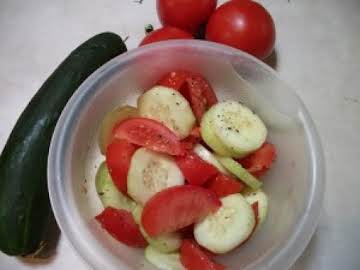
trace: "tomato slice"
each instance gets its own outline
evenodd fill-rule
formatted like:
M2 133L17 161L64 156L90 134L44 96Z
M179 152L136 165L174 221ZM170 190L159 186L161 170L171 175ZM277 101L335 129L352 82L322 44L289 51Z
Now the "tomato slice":
M201 140L201 138L200 127L194 127L189 136L182 140L183 147L187 150L192 150L196 144L200 142Z
M238 181L232 177L221 173L220 173L214 177L207 182L205 186L207 188L211 190L219 197L225 197L225 196L241 192L245 186L239 181Z
M133 144L142 146L154 151L166 153L172 155L182 155L185 153L179 137L175 134L168 128L162 124L154 120L146 118L133 118L124 121L114 127L113 132L115 138L120 139L124 139Z
M256 177L259 177L266 173L271 166L276 157L276 150L274 145L269 143L264 143L258 150L246 157L239 160L238 160L240 164Z
M147 233L151 236L155 236L164 233L173 232L190 225L198 221L209 214L214 212L221 206L221 202L215 194L211 191L201 187L189 185L182 185L168 188L155 194L145 205L142 215L142 224Z
M147 246L147 242L144 238L142 234L131 213L125 210L112 208L113 207L107 207L102 213L94 218L101 224L104 229L116 239L121 242L129 246L142 248Z
M136 149L136 147L125 140L119 140L115 139L113 142L108 145L106 152L106 162L108 169L109 167L109 172L115 185L119 190L125 194L127 193L127 175L129 168L132 156Z
M182 70L177 70L179 71L174 71L167 74L160 79L157 83L157 85L159 85L175 89L175 90L179 90L184 83L186 79L191 77L192 75L192 73L188 71Z
M191 270L198 270L202 269L211 270L222 270L226 269L225 266L219 264L213 261L210 256L207 255L194 241L185 239L182 243L180 250L180 258L181 262L186 269Z
M205 161L192 151L188 151L186 155L180 157L180 156L176 158L176 162L181 171L185 178L189 183L193 185L197 185L201 186L202 185L211 178L215 176L219 171L212 165Z
M182 95L188 100L197 119L199 123L205 111L213 105L218 101L214 91L208 81L202 76L196 73L191 72L187 71L180 70L171 72L165 75L157 84L173 88L181 92Z

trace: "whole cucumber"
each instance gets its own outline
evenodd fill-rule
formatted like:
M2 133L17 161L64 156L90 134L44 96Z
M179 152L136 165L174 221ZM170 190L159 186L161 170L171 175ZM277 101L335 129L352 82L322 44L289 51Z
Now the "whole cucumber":
M39 248L52 215L49 200L47 186L47 160L50 143L56 123L65 105L72 95L84 80L97 69L111 59L127 50L125 44L118 35L111 33L101 33L86 41L72 52L49 77L32 99L19 118L8 139L0 157L0 250L10 255L26 255L35 251Z

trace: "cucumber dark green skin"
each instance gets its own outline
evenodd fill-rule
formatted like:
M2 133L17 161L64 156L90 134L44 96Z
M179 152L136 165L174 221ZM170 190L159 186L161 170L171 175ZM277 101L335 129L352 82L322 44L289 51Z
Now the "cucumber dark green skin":
M0 250L9 255L26 255L35 251L42 245L43 235L51 221L51 211L47 187L47 162L49 146L56 123L66 103L82 82L92 73L106 62L127 50L125 45L120 37L112 33L102 33L91 38L74 50L59 66L51 75L37 92L21 115L11 133L0 157Z

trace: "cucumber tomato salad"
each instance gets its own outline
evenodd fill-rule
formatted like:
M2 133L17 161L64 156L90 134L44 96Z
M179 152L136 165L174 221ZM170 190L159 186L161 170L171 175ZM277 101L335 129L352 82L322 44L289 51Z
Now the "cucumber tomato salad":
M268 205L267 195L263 192L261 178L271 166L275 158L275 147L267 141L267 130L262 120L248 108L241 103L234 101L218 101L215 93L208 81L201 75L186 71L173 71L161 78L156 85L139 96L136 107L124 105L108 113L102 123L99 133L99 146L106 159L99 167L96 177L96 190L105 209L95 218L107 232L120 242L134 248L145 248L145 258L159 269L168 270L188 269L192 270L209 269L226 269L226 266L217 263L215 257L233 250L245 242L260 228L266 217Z

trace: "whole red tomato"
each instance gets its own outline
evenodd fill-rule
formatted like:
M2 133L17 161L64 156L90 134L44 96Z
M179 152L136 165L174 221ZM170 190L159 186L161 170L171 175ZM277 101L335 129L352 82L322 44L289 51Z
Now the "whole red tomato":
M208 19L212 13L216 9L217 0L157 0L157 10L159 18L163 25L168 25L176 27L190 32L194 34L198 31L201 25L207 22Z
M206 39L212 41L222 43L245 51L261 59L268 57L271 53L274 47L275 39L275 26L272 17L263 6L253 1L245 0L233 0L224 4L217 9L210 18L206 30Z
M193 36L189 33L180 29L174 27L166 26L164 27L156 30L148 34L141 42L139 46L141 46L152 43L166 40L177 39L193 39Z

